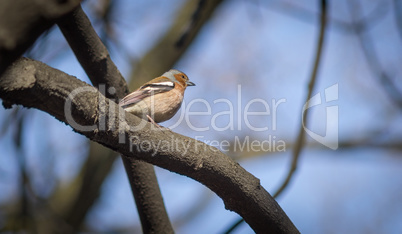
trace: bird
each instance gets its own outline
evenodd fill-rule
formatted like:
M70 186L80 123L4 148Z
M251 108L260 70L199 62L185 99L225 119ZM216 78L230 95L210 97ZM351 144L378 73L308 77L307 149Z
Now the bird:
M155 78L139 87L139 88L126 96L120 100L119 105L126 111L143 119L148 120L157 126L161 127L158 123L166 121L172 118L180 108L182 103L185 90L189 86L195 86L195 84L189 80L186 74L176 69L170 69L170 70L162 74L162 76Z

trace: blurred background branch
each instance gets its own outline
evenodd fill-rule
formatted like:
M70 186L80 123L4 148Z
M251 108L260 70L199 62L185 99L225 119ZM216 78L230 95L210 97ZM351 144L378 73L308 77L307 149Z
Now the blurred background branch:
M0 37L0 76L11 63L25 52L45 30L49 29L54 24L54 20L64 15L72 10L79 4L80 0L72 0L64 1L63 4L59 4L53 1L43 1L39 3L33 1L28 3L22 0L17 1L1 1L0 6L0 27L2 31Z
M402 92L398 88L393 77L392 77L383 69L373 43L371 39L369 29L373 26L373 22L378 21L383 16L380 14L371 14L366 17L361 15L361 8L359 0L349 2L349 10L352 17L354 30L359 40L360 45L364 54L370 70L389 98L394 105L400 109L402 109Z
M292 151L292 160L290 168L287 175L285 179L279 188L274 194L273 197L276 198L285 190L293 176L294 172L296 171L300 155L304 145L305 141L305 133L304 128L307 128L308 124L309 110L310 100L312 96L316 82L318 74L318 70L322 59L322 54L324 43L327 19L327 0L321 0L321 10L320 25L319 29L315 60L312 69L312 71L308 85L308 90L307 95L304 102L306 109L302 108L302 124L300 125L296 143Z
M402 40L402 1L398 0L394 0L393 2L394 8L393 6L395 16L395 20L398 32L401 40Z

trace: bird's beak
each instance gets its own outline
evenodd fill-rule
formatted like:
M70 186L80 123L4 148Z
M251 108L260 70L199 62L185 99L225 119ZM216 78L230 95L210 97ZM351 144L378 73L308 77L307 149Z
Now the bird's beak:
M189 81L186 82L187 86L195 86L195 84L193 82Z

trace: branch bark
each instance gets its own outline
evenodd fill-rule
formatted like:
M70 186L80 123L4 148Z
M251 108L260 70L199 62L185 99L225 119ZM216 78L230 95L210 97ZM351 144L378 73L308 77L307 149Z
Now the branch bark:
M80 0L67 0L63 1L45 0L32 0L28 1L24 0L2 0L0 3L0 76L8 66L26 51L43 32L48 29L54 24L54 20L73 10L80 2Z
M80 63L83 67L94 86L98 86L104 84L105 95L115 100L119 100L128 94L128 88L124 79L111 59L107 50L93 28L88 18L80 6L71 13L67 15L58 22L59 27L70 45ZM147 163L131 158L122 157L133 193L142 225L143 232L148 233L174 233L173 229L166 211L153 166ZM73 207L68 214L67 219L74 227L78 228L83 221L84 216L91 206L92 202L79 205L82 201L78 199ZM93 188L94 192L89 194L93 200L97 197L101 182L102 181L98 181L97 186ZM83 192L87 189L84 182L80 191ZM101 177L105 174L101 171L96 170ZM86 209L76 209L76 207L86 207ZM80 212L81 216L77 216L76 211ZM107 149L105 153L111 155ZM98 166L102 163L96 163ZM94 176L85 174L87 176Z
M138 159L195 179L209 188L222 198L226 208L240 214L251 227L258 233L299 233L296 228L277 203L261 185L260 181L227 156L215 148L198 141L173 132L163 131L133 115L127 113L115 103L106 98L93 87L73 77L39 62L24 58L19 60L8 69L0 80L0 97L5 107L9 107L13 104L20 104L28 108L32 107L47 112L61 121L71 126L73 130L103 145L120 153L125 157ZM137 126L141 124L145 127L133 130L133 126Z

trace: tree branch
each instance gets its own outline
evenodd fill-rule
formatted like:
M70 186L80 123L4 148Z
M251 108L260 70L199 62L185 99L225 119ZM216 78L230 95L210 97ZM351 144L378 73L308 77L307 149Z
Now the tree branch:
M58 25L64 36L68 42L75 55L87 74L94 86L97 87L101 84L104 84L107 92L104 95L109 98L122 98L128 94L128 88L125 80L110 57L109 53L92 26L92 25L82 8L79 5L75 10L58 21ZM113 86L115 93L107 90Z
M67 0L63 1L45 0L32 0L28 1L24 0L2 0L0 3L0 76L9 65L25 52L44 31L48 29L54 24L54 20L71 11L79 4L80 0Z
M65 16L58 24L63 34L69 43L77 58L94 85L98 87L101 83L105 85L106 96L116 99L122 99L128 92L128 88L124 79L111 59L107 50L93 28L88 18L80 6L71 13ZM172 233L174 232L166 211L153 166L147 163L131 158L122 157L136 203L138 212L141 220L143 231L146 233ZM75 227L81 224L85 216L81 215L79 220L73 208L68 216L69 221L77 220L72 223ZM96 198L99 192L100 186L103 180L99 180L94 188L92 195L92 199ZM85 204L86 209L77 209L79 211L87 212L91 206L92 202ZM97 158L102 158L106 155L113 155L107 149ZM110 167L105 171L97 171L101 178L104 178L104 172L110 171ZM88 188L81 186L81 193ZM97 159L95 165L103 165ZM94 176L86 173L85 178ZM78 196L77 203L82 203ZM81 207L82 206L78 205L73 207ZM85 196L86 192L81 195Z
M395 18L396 24L399 36L402 41L402 2L399 0L394 0L393 2L393 6Z
M306 97L305 105L309 107L309 101L311 98L314 88L319 66L321 59L322 52L324 41L325 32L327 17L327 5L326 0L321 0L321 11L320 28L318 37L318 41L315 60L313 67L312 72L308 86L308 94ZM305 138L304 126L308 126L307 125L307 121L309 109L305 109L303 113L303 117L304 125L302 124L300 127L295 147L293 148L292 155L292 159L291 166L287 175L287 176L281 186L274 195L275 199L282 193L289 183L293 175L297 168L298 160L304 144Z
M13 104L20 104L26 107L32 107L45 111L73 128L73 130L103 145L120 153L125 157L139 159L166 169L195 179L209 188L222 198L226 208L240 214L257 233L298 233L297 229L276 202L261 185L259 180L249 173L238 164L217 149L203 143L176 133L155 129L153 125L126 112L115 103L106 98L93 87L58 70L49 67L42 63L24 58L19 60L8 69L0 80L0 97L5 107L9 107ZM145 126L139 129L140 124Z

